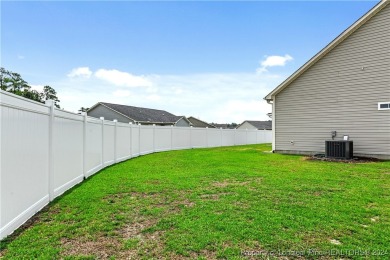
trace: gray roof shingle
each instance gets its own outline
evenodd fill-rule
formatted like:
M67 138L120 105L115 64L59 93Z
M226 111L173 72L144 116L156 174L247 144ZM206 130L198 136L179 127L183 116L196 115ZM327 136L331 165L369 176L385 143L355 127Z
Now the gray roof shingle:
M194 127L204 127L215 128L215 126L208 123L197 118L191 116L187 118L191 123Z
M178 121L178 120L184 116L177 116L163 110L152 109L139 107L115 104L110 103L100 102L100 104L104 105L138 122L144 122L167 123L174 123Z
M245 121L251 124L258 129L262 130L264 129L268 130L272 130L272 121L268 120L270 121L247 121L249 120Z

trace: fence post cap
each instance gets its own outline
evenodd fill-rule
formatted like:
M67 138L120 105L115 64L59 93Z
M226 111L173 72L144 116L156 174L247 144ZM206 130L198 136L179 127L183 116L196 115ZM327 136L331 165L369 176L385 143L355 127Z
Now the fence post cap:
M45 100L45 104L51 106L53 106L55 104L54 100L48 99L50 100Z
M104 120L104 117L100 117L100 120Z
M82 117L83 116L87 116L87 112L81 112Z
M119 121L116 119L114 119L113 122L115 122L115 123Z

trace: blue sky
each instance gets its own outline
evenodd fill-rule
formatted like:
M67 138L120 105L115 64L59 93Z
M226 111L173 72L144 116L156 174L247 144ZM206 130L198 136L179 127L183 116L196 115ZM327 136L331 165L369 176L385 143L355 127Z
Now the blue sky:
M18 73L36 89L48 84L57 90L61 106L70 111L77 111L81 106L88 107L100 101L163 109L179 115L194 116L210 122L240 122L244 120L267 120L267 114L272 109L262 98L377 3L377 1L308 1L268 2L264 1L250 2L132 2L128 1L108 2L97 1L37 2L21 2L1 1L1 66Z

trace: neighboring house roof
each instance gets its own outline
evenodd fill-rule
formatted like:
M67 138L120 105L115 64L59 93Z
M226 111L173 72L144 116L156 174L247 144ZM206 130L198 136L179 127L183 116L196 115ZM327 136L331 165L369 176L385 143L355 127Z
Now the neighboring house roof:
M206 122L191 116L187 118L188 120L193 125L191 126L198 127L202 127L215 128L215 126L210 124Z
M238 125L234 124L235 125L229 124L222 124L212 123L213 126L217 128L228 129L236 129L234 128Z
M245 121L237 127L237 128L242 125L246 122L252 125L258 129L259 130L264 130L262 129L268 130L272 130L272 121L268 120L270 121L251 121L247 120Z
M88 110L91 110L98 105L102 105L121 114L126 117L134 121L142 123L142 122L147 123L170 123L174 124L183 118L188 121L184 116L177 116L163 110L152 109L132 106L122 105L103 102L99 102Z
M227 129L228 125L229 124L221 124L213 123L213 127L214 126L217 128Z
M382 0L375 6L347 29L343 32L324 48L313 57L295 72L265 97L263 98L268 101L274 100L272 98L280 92L311 67L318 61L347 38L369 20L376 14L390 3L390 0Z

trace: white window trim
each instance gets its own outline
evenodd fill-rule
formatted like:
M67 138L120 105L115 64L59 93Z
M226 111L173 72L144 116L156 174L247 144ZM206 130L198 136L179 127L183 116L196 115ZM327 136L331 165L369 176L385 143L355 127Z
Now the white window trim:
M386 102L378 102L378 110L390 110L390 101ZM389 104L389 108L380 108L380 104L381 106L383 104Z

